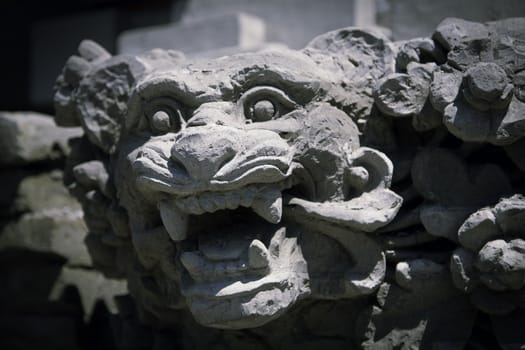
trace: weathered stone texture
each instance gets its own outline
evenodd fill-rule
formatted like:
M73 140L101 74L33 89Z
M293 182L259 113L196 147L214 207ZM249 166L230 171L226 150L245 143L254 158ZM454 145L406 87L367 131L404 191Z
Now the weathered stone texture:
M79 54L68 61L56 85L57 123L81 125L87 136L73 147L64 178L72 194L82 203L88 230L86 243L95 266L107 275L126 278L133 301L121 306L120 340L149 333L146 347L217 348L435 348L460 349L477 346L484 337L477 332L490 319L490 346L511 347L520 342L520 330L505 331L505 325L524 316L523 190L525 185L521 155L525 113L522 90L524 18L485 23L446 18L431 37L393 42L376 30L345 28L320 35L302 50L268 50L212 59L189 60L177 52L157 50L134 56L111 56L88 40L80 45Z

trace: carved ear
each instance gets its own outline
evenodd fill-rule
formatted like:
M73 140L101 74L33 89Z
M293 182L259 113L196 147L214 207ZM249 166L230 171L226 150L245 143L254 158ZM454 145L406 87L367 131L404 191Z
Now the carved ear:
M386 75L394 72L395 66L395 56L392 43L379 29L361 29L349 27L323 34L313 39L306 47L303 52L314 60L323 68L333 73L336 78L335 85L329 95L336 102L341 104L347 113L355 119L363 118L369 114L373 104L372 91L377 81Z
M329 202L312 202L297 198L290 199L288 204L296 206L295 213L310 219L333 223L361 232L372 232L385 225L394 219L402 204L402 198L389 189L393 171L393 165L386 155L378 151L365 147L361 147L349 155L350 166L346 175L347 179L350 183L350 193L352 198L339 202L335 201Z
M113 153L116 147L127 108L127 104L131 91L137 80L143 73L145 68L136 58L129 56L117 56L113 57L104 49L94 42L86 40L81 43L78 50L79 56L74 55L69 58L56 82L54 99L56 112L55 120L58 125L65 126L76 126L81 125L90 141L107 153Z
M378 189L387 189L390 187L394 170L393 165L389 158L383 153L368 147L361 147L348 155L348 160L350 167L345 172L345 179L353 191L358 193L369 192Z

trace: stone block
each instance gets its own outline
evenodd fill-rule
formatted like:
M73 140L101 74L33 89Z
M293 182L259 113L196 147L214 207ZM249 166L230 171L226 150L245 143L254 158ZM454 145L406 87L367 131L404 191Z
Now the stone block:
M13 221L7 224L0 234L0 252L10 249L15 249L24 250L55 255L66 259L68 263L74 265L91 266L91 260L84 242L85 237L87 233L87 229L83 220L83 214L81 210L72 210L65 208L25 214L17 221Z
M370 13L373 9L372 0L326 0L322 1L312 0L289 0L285 1L277 0L254 1L238 0L192 0L188 4L182 21L192 21L207 17L211 13L217 16L238 12L243 12L258 17L266 23L266 40L269 42L282 43L294 49L299 49L305 46L315 36L332 30L357 24L369 26L375 24L367 22L375 15ZM203 40L197 36L192 36L193 40Z
M54 160L62 157L69 151L68 142L69 138L80 136L83 132L78 128L60 128L56 126L52 118L46 115L32 112L0 112L0 147L3 151L0 155L0 166L9 166L25 164L32 162L48 160Z
M241 13L235 13L212 17L175 24L138 29L127 31L121 34L118 40L118 52L125 54L136 54L156 48L173 49L189 54L193 54L230 47L235 47L241 50L256 48L265 42L265 23L257 17Z

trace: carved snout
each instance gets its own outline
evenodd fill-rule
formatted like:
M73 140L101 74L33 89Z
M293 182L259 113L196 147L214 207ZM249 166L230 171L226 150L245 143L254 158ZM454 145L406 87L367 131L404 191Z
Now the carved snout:
M293 150L277 133L266 130L246 130L230 126L210 125L187 127L177 135L171 148L171 160L174 166L187 177L198 182L204 182L220 184L232 184L245 185L251 183L271 183L283 180L289 175L293 157Z
M171 149L171 159L190 177L195 180L204 181L212 179L222 167L232 160L238 152L240 147L238 133L237 129L226 127L216 128L208 126L204 126L185 130L184 132L179 135Z

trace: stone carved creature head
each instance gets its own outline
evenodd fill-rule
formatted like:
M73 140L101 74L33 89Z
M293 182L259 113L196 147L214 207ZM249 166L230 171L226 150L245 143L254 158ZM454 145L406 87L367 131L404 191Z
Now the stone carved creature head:
M372 89L377 80L394 70L394 58L387 39L377 33L346 28L320 36L301 51L284 50L242 54L208 60L188 60L174 51L155 50L139 56L111 56L89 40L80 44L79 56L71 56L58 80L55 98L57 124L82 126L87 136L70 158L71 177L65 180L83 204L90 233L89 246L102 271L127 277L131 293L139 305L159 322L169 324L180 308L188 307L195 319L205 326L232 329L256 327L279 317L299 300L309 298L332 299L357 297L375 292L385 275L385 256L370 233L391 221L401 206L401 198L389 189L393 168L389 159L381 152L361 146L356 121L368 114L373 103Z

